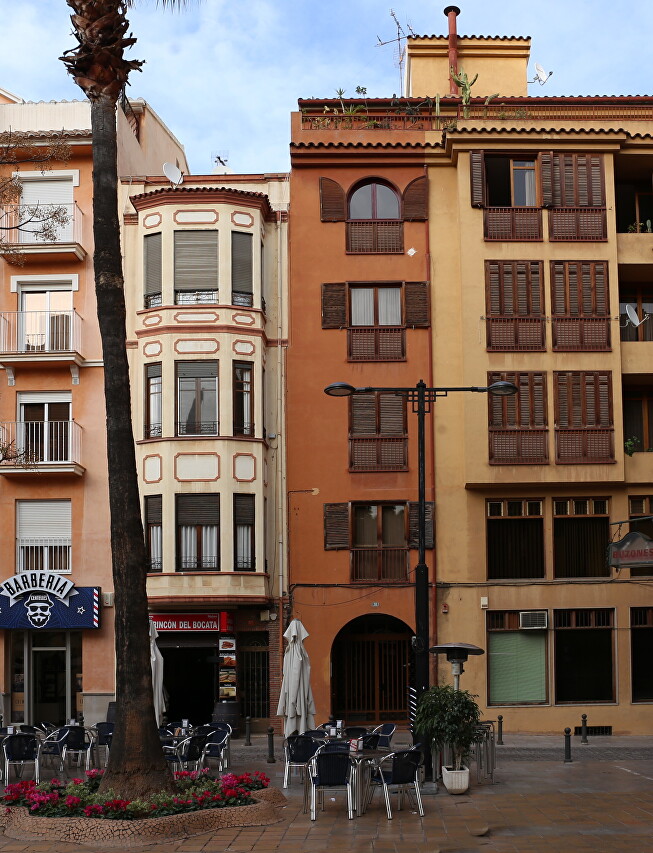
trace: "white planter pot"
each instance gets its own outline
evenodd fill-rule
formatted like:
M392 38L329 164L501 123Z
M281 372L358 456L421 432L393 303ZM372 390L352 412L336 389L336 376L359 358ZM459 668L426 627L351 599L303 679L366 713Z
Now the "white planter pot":
M466 792L469 787L469 768L464 766L459 770L453 770L446 767L442 766L441 770L442 774L442 780L445 787L450 794L461 794Z

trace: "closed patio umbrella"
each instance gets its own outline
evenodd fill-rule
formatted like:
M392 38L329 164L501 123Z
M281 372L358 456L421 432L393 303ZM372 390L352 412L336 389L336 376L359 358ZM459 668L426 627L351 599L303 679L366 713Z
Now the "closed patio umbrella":
M284 656L283 667L283 680L277 714L285 717L284 732L285 736L315 728L315 707L310 682L310 662L303 644L308 634L300 620L293 619L283 635L288 642Z
M164 696L163 679L163 674L164 664L163 657L156 642L158 633L151 619L149 625L150 647L150 653L152 672L153 695L155 714L158 726L162 725L162 716L166 708Z

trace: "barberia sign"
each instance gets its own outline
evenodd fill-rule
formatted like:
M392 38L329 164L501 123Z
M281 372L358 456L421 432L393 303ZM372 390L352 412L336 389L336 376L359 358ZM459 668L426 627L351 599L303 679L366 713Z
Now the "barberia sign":
M192 613L174 614L170 613L158 614L151 614L150 617L157 632L178 631L233 631L233 618L231 613L224 612L210 614L204 613Z
M8 604L0 597L0 629L66 629L99 628L99 609L100 587L77 587L70 578L49 570L20 573L0 582L0 595L8 598Z
M608 546L608 562L610 566L618 568L627 567L653 567L653 540L641 532L631 531L624 538Z

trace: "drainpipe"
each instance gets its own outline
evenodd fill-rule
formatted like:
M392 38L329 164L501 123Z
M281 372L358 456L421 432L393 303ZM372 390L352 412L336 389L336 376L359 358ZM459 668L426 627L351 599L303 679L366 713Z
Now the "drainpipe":
M448 19L448 61L450 88L450 95L458 96L458 86L454 81L451 73L452 69L455 74L458 74L457 25L456 18L460 13L460 9L456 6L451 6L445 7L444 12Z

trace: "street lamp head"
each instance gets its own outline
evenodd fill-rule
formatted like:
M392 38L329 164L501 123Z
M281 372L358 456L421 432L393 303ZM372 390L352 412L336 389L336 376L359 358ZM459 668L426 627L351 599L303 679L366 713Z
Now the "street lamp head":
M492 383L487 389L487 392L495 396L509 396L517 394L518 390L517 386L510 382L503 380Z
M350 384L342 382L337 382L329 385L323 390L325 394L336 397L344 397L353 395L356 389Z

